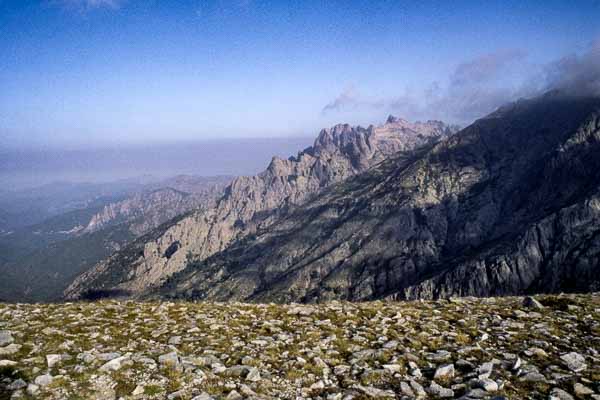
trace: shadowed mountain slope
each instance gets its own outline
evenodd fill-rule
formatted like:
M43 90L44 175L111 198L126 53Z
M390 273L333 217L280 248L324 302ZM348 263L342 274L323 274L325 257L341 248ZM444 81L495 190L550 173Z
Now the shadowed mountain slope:
M158 229L137 240L129 246L80 276L66 291L67 297L79 297L91 291L125 291L135 294L147 293L163 283L170 276L186 267L190 260L202 260L225 249L230 245L256 231L257 227L268 225L272 212L300 204L309 199L325 187L367 170L371 166L400 151L408 151L434 142L451 134L453 130L440 122L410 123L404 120L390 117L385 124L377 127L371 126L367 128L339 125L321 131L313 146L286 160L275 157L264 172L255 176L237 178L233 181L215 207L192 213Z
M378 298L425 298L461 295L491 296L532 292L585 291L600 289L600 99L563 97L555 92L545 96L508 105L443 141L412 154L399 153L361 174L331 187L301 206L279 211L268 225L207 260L193 262L164 285L159 295L199 299L289 302L340 299L362 300Z

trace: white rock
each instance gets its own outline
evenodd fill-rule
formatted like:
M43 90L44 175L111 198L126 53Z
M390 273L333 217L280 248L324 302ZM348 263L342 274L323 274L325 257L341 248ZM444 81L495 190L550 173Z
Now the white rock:
M159 356L158 360L161 365L176 366L179 362L179 358L176 352L172 352Z
M144 386L142 385L137 385L135 389L133 390L132 395L135 396L139 395L144 394L145 390Z
M30 395L35 395L39 390L39 386L35 384L29 384L27 387L26 392Z
M11 355L16 353L20 350L22 346L18 344L13 343L6 346L4 347L0 347L0 356L7 355Z
M559 388L554 388L548 398L548 400L574 400L573 396L570 395L570 394L563 390Z
M261 376L259 370L256 368L250 368L247 375L245 379L248 381L252 382L256 382L261 380Z
M434 377L435 380L449 380L453 378L454 378L455 373L455 369L453 364L449 364L438 367L435 372Z
M432 381L428 389L428 390L432 395L437 396L441 398L449 398L454 397L454 391L451 389L445 388Z
M116 371L122 368L123 364L128 360L128 357L124 356L122 356L111 360L106 363L101 367L100 368L101 371Z
M191 399L193 400L214 400L214 398L207 393L204 392L199 395Z
M581 397L584 397L588 395L594 394L594 391L580 383L575 383L574 386L574 390L575 394Z
M587 368L587 364L585 362L585 358L581 355L575 352L571 352L561 356L561 360L566 364L567 368L574 372L579 372L583 371Z
M310 388L312 390L317 390L324 389L325 387L324 381L320 380L311 385Z
M484 378L477 381L475 386L483 389L488 392L494 392L498 391L499 387L497 383L493 380L488 378Z
M544 308L544 306L538 301L534 298L529 296L524 298L523 302L523 306L529 308L540 310Z
M58 354L50 354L46 355L47 364L49 368L52 368L62 360L62 355Z
M227 395L226 400L241 400L244 398L235 390L233 390Z
M47 374L43 375L41 375L35 378L34 383L39 386L42 387L46 386L52 383L53 382L53 378L51 375Z

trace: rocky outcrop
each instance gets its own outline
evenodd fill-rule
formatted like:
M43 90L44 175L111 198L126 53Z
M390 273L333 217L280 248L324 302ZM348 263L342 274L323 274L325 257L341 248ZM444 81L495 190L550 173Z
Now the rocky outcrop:
M200 299L289 302L296 301L308 302L335 299L365 300L377 298L429 298L472 295L481 296L544 292L597 290L600 282L600 98L570 98L554 94L509 105L445 140L411 155L401 154L389 158L361 174L322 191L320 195L299 206L281 210L270 217L277 222L257 229L254 234L206 260L192 263L163 286L159 295Z
M107 204L101 211L93 216L85 227L77 233L86 234L98 231L107 227L124 223L128 224L128 228L135 237L140 236L179 215L199 207L209 208L213 206L231 180L229 177L217 177L211 178L184 176L177 176L167 181L161 182L162 187L152 190L137 193L121 201Z
M255 232L258 226L265 226L273 222L272 212L303 203L320 190L330 185L362 172L393 154L427 145L451 134L453 130L440 122L434 121L412 123L391 117L383 126L365 128L339 125L321 131L313 146L288 159L274 158L264 172L255 176L238 178L233 181L215 207L195 212L148 234L78 278L65 292L68 297L78 297L95 290L119 290L119 292L142 293L160 284L174 273L181 270L191 261L201 261L227 248L230 244ZM166 255L166 251L177 241L177 250Z

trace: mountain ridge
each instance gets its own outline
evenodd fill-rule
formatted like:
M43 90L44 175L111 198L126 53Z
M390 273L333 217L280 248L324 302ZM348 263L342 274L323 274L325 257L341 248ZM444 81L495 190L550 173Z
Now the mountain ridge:
M270 302L420 298L478 295L487 296L546 291L597 291L600 247L600 211L599 204L600 161L596 156L600 148L600 99L535 98L508 106L428 149L414 159L392 158L349 180L328 189L319 197L280 217L272 227L204 262L199 262L176 274L157 295L222 301L227 300Z
M67 297L76 297L93 288L105 290L107 286L134 292L141 292L160 283L167 277L185 267L191 256L202 259L224 249L231 243L255 231L258 225L267 223L269 210L288 207L302 202L322 188L363 171L393 153L424 145L452 133L453 129L437 121L412 124L399 120L376 127L352 127L347 124L339 124L331 128L321 130L314 145L287 159L274 157L266 170L256 176L244 176L236 178L226 190L216 207L189 215L179 220L155 239L146 243L138 240L124 252L118 253L78 278L65 292ZM172 245L177 247L175 252L167 251Z
M360 128L342 124L321 131L314 146L287 160L274 158L267 169L257 176L236 178L214 209L184 217L152 239L117 254L76 280L66 292L68 298L85 297L86 291L115 289L133 297L171 297L220 301L295 302L445 297L470 295L488 296L547 291L596 291L600 240L598 205L600 160L595 156L600 149L600 99L571 97L551 94L506 105L455 134L436 135L434 140L407 127L405 121L391 118L381 127ZM390 145L388 131L410 132L405 140Z

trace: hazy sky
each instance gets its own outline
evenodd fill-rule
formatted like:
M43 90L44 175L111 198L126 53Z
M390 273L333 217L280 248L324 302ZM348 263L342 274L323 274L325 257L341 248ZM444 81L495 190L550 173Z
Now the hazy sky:
M126 142L148 142L233 137L314 136L319 128L340 122L368 124L378 122L391 112L409 118L438 118L465 123L505 101L540 85L534 78L565 57L584 57L600 36L600 1L397 1L318 1L192 0L188 1L118 0L0 0L0 146L84 146Z

